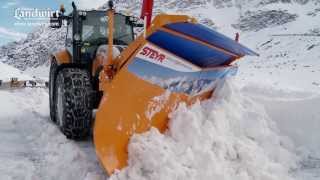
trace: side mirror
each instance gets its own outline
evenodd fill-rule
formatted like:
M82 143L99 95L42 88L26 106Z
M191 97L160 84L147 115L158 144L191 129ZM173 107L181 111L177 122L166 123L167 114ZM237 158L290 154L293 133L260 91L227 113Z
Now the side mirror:
M61 5L60 6L60 13L63 15L65 12L66 11L63 4Z
M143 22L140 22L140 19L136 17L132 16L127 16L126 19L126 24L132 25L134 27L144 27L144 26Z
M134 23L133 26L136 27L144 27L144 24L142 23Z
M87 15L87 12L85 11L78 11L79 17L83 20L85 20Z
M65 11L66 11L63 4L62 6L61 4L60 9L58 15L57 12L53 13L53 15L50 19L50 27L53 28L61 28L62 24L62 16L64 16Z
M62 24L62 19L61 17L56 14L58 13L53 13L53 15L50 19L50 27L53 28L61 28Z
M57 15L57 13L53 13L53 15L50 19L50 26L51 28L55 28L56 29L61 28L62 24L62 20L60 16Z

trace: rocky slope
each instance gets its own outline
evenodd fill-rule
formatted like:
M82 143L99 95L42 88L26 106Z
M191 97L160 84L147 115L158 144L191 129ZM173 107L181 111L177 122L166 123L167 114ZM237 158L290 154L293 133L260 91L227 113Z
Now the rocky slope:
M8 64L20 69L20 70L24 70L28 67L37 67L43 65L48 65L48 61L49 59L50 53L55 51L64 47L65 29L54 30L50 28L46 27L39 27L38 29L28 35L26 39L21 40L17 42L10 43L0 48L0 61Z

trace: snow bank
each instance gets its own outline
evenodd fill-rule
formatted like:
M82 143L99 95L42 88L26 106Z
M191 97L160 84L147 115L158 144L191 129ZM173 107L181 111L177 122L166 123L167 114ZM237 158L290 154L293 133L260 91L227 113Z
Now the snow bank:
M292 139L296 147L297 153L302 153L303 156L311 156L320 158L320 136L319 132L320 124L320 113L319 109L320 105L320 94L311 92L303 91L292 90L288 89L284 90L272 88L272 89L265 87L262 85L250 84L252 85L247 85L242 89L242 93L249 95L257 102L263 104L265 108L267 113L277 124L280 130L281 134L288 136Z
M297 167L297 163L300 159L293 152L294 145L289 139L280 136L274 122L270 119L262 106L250 100L248 97L241 95L237 88L233 83L229 83L217 92L216 97L204 102L199 102L189 108L184 104L180 105L176 112L172 113L168 131L164 135L153 129L146 133L133 136L129 146L129 166L123 170L116 173L109 179L114 180L139 180L150 179L155 180L190 179L209 180L214 179L247 180L254 179L265 180L292 179L289 172Z

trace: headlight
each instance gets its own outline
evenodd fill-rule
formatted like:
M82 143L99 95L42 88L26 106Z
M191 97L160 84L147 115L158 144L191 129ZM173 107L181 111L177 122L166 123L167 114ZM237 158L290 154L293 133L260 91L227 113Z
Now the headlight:
M86 11L79 11L79 16L86 16Z

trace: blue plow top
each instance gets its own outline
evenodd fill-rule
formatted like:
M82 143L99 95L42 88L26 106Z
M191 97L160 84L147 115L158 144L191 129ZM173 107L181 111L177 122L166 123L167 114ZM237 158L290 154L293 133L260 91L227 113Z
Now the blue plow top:
M170 24L167 24L164 28L170 31L161 30L161 29L152 34L148 37L148 41L176 55L181 57L190 62L200 67L204 68L211 67L215 67L223 65L228 65L236 59L242 57L246 55L254 55L258 56L258 54L248 48L229 38L219 33L200 24L186 23L174 23ZM171 30L175 33L170 33Z

